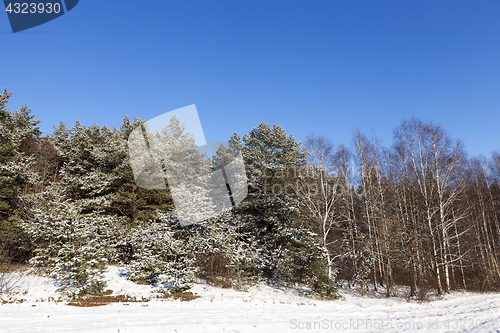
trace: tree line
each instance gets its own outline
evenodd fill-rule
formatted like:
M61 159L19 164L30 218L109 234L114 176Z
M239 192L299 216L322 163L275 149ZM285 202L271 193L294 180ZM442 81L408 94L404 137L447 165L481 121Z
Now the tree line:
M410 297L421 297L431 289L442 295L456 289L486 291L499 289L500 273L500 154L495 151L489 159L468 157L461 142L450 137L440 125L413 118L403 121L394 131L392 145L386 147L357 130L348 145L335 145L325 136L310 135L303 145L278 125L260 124L241 137L236 133L229 138L229 147L243 155L248 183L248 197L230 210L214 218L186 227L179 225L167 181L165 190L149 190L137 186L130 164L126 139L134 129L145 124L142 119L125 117L119 128L77 123L70 128L64 123L55 126L52 134L43 136L27 105L12 113L6 106L12 93L5 91L0 96L0 258L3 262L29 262L31 267L58 280L63 291L73 296L101 292L105 285L101 275L106 265L112 263L125 265L129 279L154 285L163 292L185 290L196 278L224 286L265 281L280 284L305 285L311 293L325 297L336 297L338 283L384 291L388 297L395 294L395 286L407 286ZM212 168L224 158L223 149L213 158L200 154L181 123L173 118L162 131L188 148L188 158L204 168Z

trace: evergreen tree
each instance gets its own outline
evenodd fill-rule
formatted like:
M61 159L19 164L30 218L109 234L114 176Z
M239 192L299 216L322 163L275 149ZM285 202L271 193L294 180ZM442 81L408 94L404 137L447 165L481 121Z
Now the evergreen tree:
M120 181L119 170L127 164L126 153L126 143L121 136L119 131L105 126L101 127L95 124L91 126L84 126L78 120L73 128L69 130L63 122L56 128L54 135L55 143L64 161L60 181L66 193L66 197L78 203L84 213L99 212L119 214L119 208L115 203L117 198L116 191L116 185Z
M233 135L230 141L230 146L242 152L245 163L249 187L248 198L236 206L236 214L241 221L241 231L248 236L248 242L256 242L259 252L258 270L263 277L287 283L300 283L309 284L318 292L328 296L334 296L336 292L333 283L326 274L326 249L316 242L318 236L303 226L303 222L298 210L300 203L295 191L293 182L298 172L307 165L307 153L301 143L295 141L293 135L288 135L284 129L276 125L260 124L241 139L237 134Z
M130 231L127 237L127 242L130 247L130 258L126 270L129 279L136 282L146 282L154 286L158 292L172 293L184 291L190 289L196 273L195 259L193 253L188 251L186 240L178 239L175 236L175 229L179 227L179 221L169 214L159 214L158 218Z
M130 157L127 150L126 161L127 161L119 171L120 178L120 182L117 187L117 199L116 203L125 214L137 223L155 219L156 215L156 210L160 210L166 212L173 210L173 201L168 186L164 190L152 189L148 189L138 186L134 178L133 171L130 164ZM126 115L120 128L121 135L124 140L128 140L130 135L134 129L142 125L145 122L137 117L135 117L132 123Z
M36 174L31 170L32 160L29 155L19 152L24 141L40 137L41 133L37 125L40 121L34 119L30 109L25 105L19 110L13 113L5 106L13 93L6 90L0 96L0 219L5 219L13 214L19 203L19 196L25 186L36 181Z
M116 251L113 245L119 243L119 231L120 221L112 217L100 216L96 213L88 214L81 214L81 208L70 201L63 198L61 190L56 186L43 193L32 195L26 199L26 212L21 226L31 241L33 250L33 256L30 262L33 271L46 274L55 280L59 286L59 290L71 297L99 293L106 285L103 274L107 261L116 261Z
M136 224L138 220L146 221L155 217L155 209L172 210L172 200L169 191L163 191L142 189L137 186L130 165L127 144L127 137L133 129L142 123L141 119L135 118L132 124L126 116L120 129L111 129L106 126L100 127L98 125L84 126L78 120L74 127L70 129L62 122L53 132L53 140L64 163L60 175L60 182L64 185L66 197L72 200L82 207L82 213L98 212L102 214L127 217L129 223Z
M24 260L27 254L26 250L22 250L25 244L22 232L18 226L18 216L20 205L20 197L25 188L38 182L37 174L32 170L33 162L29 152L23 152L21 148L26 141L35 140L40 136L40 131L37 125L39 121L34 119L30 109L25 105L13 113L5 106L12 94L5 89L0 96L0 234L2 234L3 249L8 249L8 254L15 260Z

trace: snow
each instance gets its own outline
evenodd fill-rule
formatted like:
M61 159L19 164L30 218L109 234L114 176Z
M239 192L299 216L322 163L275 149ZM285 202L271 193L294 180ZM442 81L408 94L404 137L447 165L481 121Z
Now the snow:
M333 301L318 300L301 296L300 291L292 289L285 290L264 285L250 287L247 292L220 288L196 283L191 291L201 297L187 302L168 299L154 299L151 286L138 285L125 279L122 268L111 266L106 273L107 289L113 290L113 295L126 294L131 296L152 298L150 302L112 303L105 306L91 307L77 307L65 305L69 301L61 296L48 278L32 276L24 276L17 293L1 297L14 302L0 305L0 332L236 332L294 332L298 331L363 332L386 332L390 331L421 332L500 332L500 294L453 293L435 301L420 303L399 298L382 298L375 295L359 296L353 291L341 289L342 299ZM50 297L61 302L48 301Z

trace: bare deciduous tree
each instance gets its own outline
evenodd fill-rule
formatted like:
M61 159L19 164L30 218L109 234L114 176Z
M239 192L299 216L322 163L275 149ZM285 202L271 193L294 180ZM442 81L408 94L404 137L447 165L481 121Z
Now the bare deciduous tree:
M319 227L322 244L327 250L327 273L329 278L333 278L333 258L331 252L329 238L333 229L338 222L335 218L335 211L337 202L340 198L340 194L338 178L335 176L334 163L334 157L335 153L333 143L324 136L316 136L312 135L307 138L305 146L309 153L308 161L309 163L308 169L299 176L298 185L298 191L309 216L316 226Z

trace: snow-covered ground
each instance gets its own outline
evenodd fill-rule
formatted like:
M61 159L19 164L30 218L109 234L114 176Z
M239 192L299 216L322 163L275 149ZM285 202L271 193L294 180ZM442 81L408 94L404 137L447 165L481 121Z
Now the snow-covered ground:
M451 293L440 300L425 303L409 302L400 298L360 297L346 290L341 290L342 300L323 301L308 298L293 290L284 291L266 286L251 287L247 292L217 288L197 283L191 291L201 297L188 302L166 299L144 302L114 303L96 307L76 307L66 305L67 299L60 302L47 300L60 298L51 281L45 278L30 276L24 278L18 293L1 298L15 302L0 305L0 332L212 332L295 332L299 331L352 332L386 332L390 331L421 332L500 332L500 294ZM150 287L129 282L121 275L119 267L110 267L107 274L109 289L113 290L113 295L124 294L141 298L152 296Z

